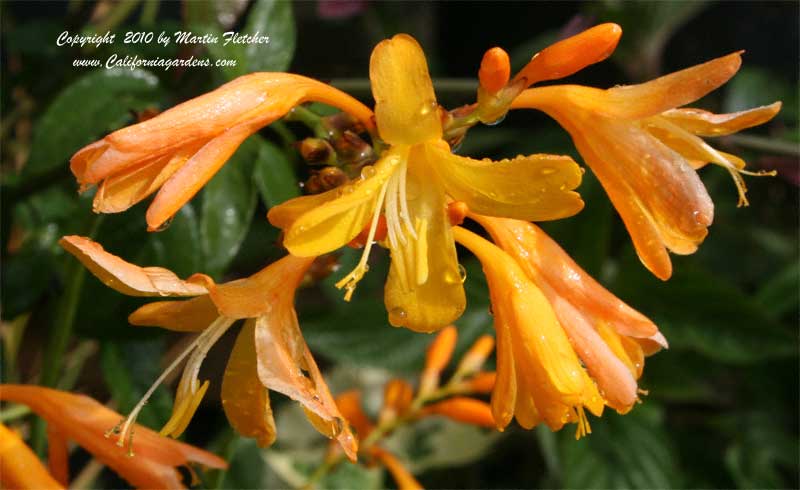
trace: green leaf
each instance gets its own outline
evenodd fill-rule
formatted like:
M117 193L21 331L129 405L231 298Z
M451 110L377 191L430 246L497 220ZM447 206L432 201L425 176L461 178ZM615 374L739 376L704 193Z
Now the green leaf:
M564 430L558 435L561 451L563 487L580 489L587 488L677 488L682 486L678 464L678 455L672 446L662 420L661 412L651 405L637 407L625 417L610 412L598 420L592 420L592 434L576 442L570 430Z
M253 178L263 202L268 208L300 195L299 189L291 162L284 152L275 145L261 138L258 153L254 165Z
M783 101L783 106L777 117L785 122L796 125L798 116L797 105L797 93L796 88L777 76L762 68L749 66L744 66L728 84L724 106L725 112L735 112L773 103L778 100Z
M670 349L684 349L694 351L716 361L735 364L743 364L797 355L797 342L792 330L785 328L773 320L761 307L735 287L697 266L687 258L676 260L675 274L668 282L662 282L654 278L641 266L633 253L629 251L619 265L620 274L616 279L611 289L624 299L655 321L670 343Z
M285 0L257 0L251 9L242 34L256 35L254 34L269 35L269 43L265 44L254 43L246 44L244 50L247 71L285 71L289 66L294 54L296 39L295 23L292 8L292 2Z
M305 338L314 351L342 362L349 362L410 372L421 369L427 345L433 340L433 336L391 326L387 323L387 315L383 301L383 284L389 259L384 253L369 264L371 269L362 281L350 303L345 303L342 298L342 292L330 286L326 291L330 302L317 311L299 316ZM488 333L491 322L488 312L488 294L485 280L476 261L464 262L467 271L466 290L468 307L462 317L455 322L459 335L456 356L463 352L481 334ZM343 260L340 268L327 281L334 282L353 267L349 260ZM357 260L357 255L351 249L345 256Z
M119 128L131 120L131 110L139 110L156 103L160 99L159 81L155 76L145 70L113 69L103 69L87 74L63 90L40 117L34 131L29 159L22 172L22 179L37 176L60 167L67 168L69 157L83 146L100 137L105 133Z
M776 319L789 312L797 310L800 306L800 295L798 295L798 287L800 284L800 264L795 262L788 265L771 279L762 285L756 294L755 298L765 311L768 316Z
M252 181L253 161L258 157L260 145L256 138L250 138L245 142L204 188L202 201L201 232L200 236L201 240L206 272L213 275L221 274L235 256L248 231L256 205L256 196L255 187Z
M758 411L756 412L735 414L735 427L738 440L727 449L724 456L725 465L739 488L791 488L797 485L797 481L791 481L784 476L796 470L800 450L798 439L787 433L786 426L769 411Z
M117 411L125 415L133 409L150 386L162 372L159 361L164 353L164 343L162 339L137 342L129 341L123 344L110 341L104 342L101 352L100 361L101 370L113 399L117 404ZM138 422L154 430L159 430L169 418L172 407L172 397L163 385L155 391L138 418Z
M219 38L219 42L207 45L210 55L218 60L236 60L235 66L227 66L219 68L228 80L253 72L279 72L287 70L293 57L296 41L295 23L292 11L292 3L287 0L257 0L250 10L243 29L237 33L243 36L268 36L268 42L235 43L231 40L227 45L218 22L212 22L209 15L196 16L196 28L205 33L213 34Z

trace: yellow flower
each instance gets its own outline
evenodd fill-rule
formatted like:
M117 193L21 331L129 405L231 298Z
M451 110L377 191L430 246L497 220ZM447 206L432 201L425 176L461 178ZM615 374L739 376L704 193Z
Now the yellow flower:
M543 421L553 430L559 430L567 422L578 423L577 437L591 432L583 408L600 417L605 404L622 413L627 412L637 400L638 387L636 381L641 374L644 356L666 346L666 341L652 322L619 300L592 279L571 260L563 250L533 224L517 220L493 218L470 214L489 231L497 246L462 228L455 228L455 239L474 253L482 263L489 284L497 341L497 376L492 397L492 411L498 428L505 428L514 416L524 428L530 428Z
M225 461L210 453L190 445L168 439L143 426L136 425L137 451L134 457L105 435L105 430L120 420L120 415L89 397L38 386L18 385L0 385L0 400L21 403L28 406L48 423L48 445L50 470L56 479L47 484L47 473L25 444L0 424L0 452L0 482L4 488L57 488L68 485L67 440L72 440L137 488L184 488L181 475L176 467L197 463L213 468L227 468Z
M232 426L242 435L255 438L262 447L275 441L275 428L266 388L279 392L301 403L311 423L326 436L336 438L348 456L355 461L357 444L346 421L340 414L316 363L301 334L293 304L294 292L314 259L287 256L250 277L218 285L208 275L196 274L184 281L168 270L157 267L141 268L107 252L97 243L79 236L67 236L59 242L105 284L122 293L135 296L196 296L188 301L161 301L145 305L130 315L129 320L133 325L156 326L178 331L201 332L158 379L117 431L121 440L131 435L130 426L153 391L182 360L188 357L177 391L172 416L160 433L177 437L185 430L208 387L209 382L200 383L198 376L201 364L213 344L239 319L246 320L232 351L222 382L222 401L224 410Z
M692 254L703 240L713 219L713 203L695 170L709 163L721 165L731 173L738 188L740 205L746 205L745 186L740 174L751 174L744 170L745 162L735 156L716 150L698 136L718 136L733 133L768 121L780 110L780 102L737 113L717 115L695 109L675 109L700 98L726 82L738 71L741 63L740 53L735 53L638 85L616 87L606 90L574 85L561 85L527 89L513 101L512 108L531 108L545 111L569 132L578 150L599 179L628 229L640 259L650 271L664 281L671 276L672 268L667 249L678 254Z
M428 332L441 328L459 317L465 306L464 291L446 206L450 200L463 201L472 209L483 214L531 220L549 220L573 215L583 207L583 201L572 190L580 183L581 170L569 157L546 155L523 156L498 162L471 159L453 154L442 136L442 114L436 100L423 51L414 39L406 35L398 35L377 45L370 60L370 78L376 103L375 114L378 136L386 145L375 165L364 168L359 181L322 194L297 198L270 210L269 220L285 231L284 245L296 256L315 256L340 248L369 226L369 234L361 260L355 269L337 284L349 297L367 270L367 260L381 215L385 218L387 230L386 244L391 251L391 265L384 298L391 324Z
M83 189L95 184L100 186L94 200L94 212L113 213L124 211L161 188L147 211L146 218L149 230L157 230L200 190L248 137L289 112L293 107L306 101L319 101L339 108L354 116L368 128L373 128L371 110L350 96L316 80L287 73L255 73L235 79L213 91L183 103L151 119L119 130L79 150L71 159L70 168Z

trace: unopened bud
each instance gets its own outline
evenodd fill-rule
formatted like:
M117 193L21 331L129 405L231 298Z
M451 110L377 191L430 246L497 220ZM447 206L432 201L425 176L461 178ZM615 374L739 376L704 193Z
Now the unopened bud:
M448 202L447 210L449 221L452 226L457 226L462 224L468 213L469 209L466 203L462 201L454 201L449 203Z
M479 71L479 78L480 86L489 93L495 93L505 86L508 82L510 75L510 63L508 54L502 48L494 47L486 52L482 59Z
M384 389L384 396L383 405L379 417L379 423L382 424L388 423L398 416L402 416L411 404L413 400L413 389L407 381L400 379L392 379L386 385Z
M527 65L515 76L514 81L525 78L525 87L541 81L559 79L573 74L589 65L599 62L607 58L615 49L622 33L621 27L613 23L605 23L586 30L581 33L558 42L544 49L535 55Z
M484 335L479 338L469 349L463 357L456 371L462 375L467 375L478 371L492 352L494 348L494 338L489 335Z
M305 161L310 164L331 164L335 159L335 153L333 148L326 140L319 138L306 138L298 143L300 154Z
M439 377L441 372L449 362L452 357L455 347L457 339L457 331L455 327L451 325L442 329L428 348L426 354L425 366L422 373L420 381L420 394L426 394L435 389L439 384Z
M496 372L481 372L465 382L468 392L478 394L487 394L493 391L496 381Z
M496 425L492 413L490 405L487 403L476 399L465 397L455 397L432 404L424 408L424 413L441 415L459 422L485 427L489 427L494 428Z

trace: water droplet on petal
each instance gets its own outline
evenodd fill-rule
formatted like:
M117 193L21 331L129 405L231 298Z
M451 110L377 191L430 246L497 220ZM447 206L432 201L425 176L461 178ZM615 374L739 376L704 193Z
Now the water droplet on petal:
M171 224L174 218L174 216L169 218L161 224L154 229L155 232L160 232L166 230Z
M399 307L393 307L389 312L389 321L391 325L398 326L404 326L407 316L407 312L403 308Z
M362 179L368 179L374 176L375 176L376 172L375 168L373 166L369 165L364 167L363 167L361 171L361 175Z
M550 167L545 167L540 170L541 175L550 175L556 172L556 171L554 168Z
M458 269L461 283L464 283L467 277L467 272L463 265L459 264L458 265Z

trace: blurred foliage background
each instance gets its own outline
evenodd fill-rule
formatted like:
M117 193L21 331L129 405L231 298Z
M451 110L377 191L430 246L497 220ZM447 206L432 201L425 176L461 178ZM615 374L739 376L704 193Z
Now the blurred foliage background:
M128 412L185 339L163 331L130 327L125 318L140 302L106 288L56 245L60 235L90 235L112 252L141 265L162 265L183 276L202 270L220 280L246 276L284 253L264 215L269 207L301 192L297 183L309 177L291 143L305 135L301 126L278 122L250 139L202 192L160 233L146 233L143 204L121 215L96 216L91 211L91 194L79 196L67 160L78 148L132 122L142 110L163 110L246 72L288 70L334 83L371 104L367 76L370 50L381 39L402 31L416 36L426 51L440 102L449 108L474 101L475 75L483 52L496 44L508 50L517 69L546 44L604 20L619 23L625 32L615 55L567 80L602 87L641 81L745 48L744 67L730 83L694 105L714 111L732 111L782 100L783 110L771 124L719 140L723 149L743 156L754 169L778 169L778 178L748 178L750 207L737 210L735 188L724 170L710 167L700 172L716 204L715 224L697 255L674 258L676 275L666 284L649 275L637 260L621 222L590 172L580 189L588 206L577 216L545 227L580 264L623 299L656 321L672 347L648 360L642 384L650 395L625 418L612 413L591 421L594 434L576 442L570 429L556 435L543 427L529 432L513 427L501 434L430 420L393 435L390 445L429 488L586 488L798 488L798 478L798 183L798 2L547 2L521 3L286 2L263 0L161 2L157 0L83 1L66 2L2 2L2 381L44 384L90 394ZM357 386L364 388L369 409L377 406L381 386L390 374L414 376L430 337L388 326L382 301L382 283L388 266L382 250L350 305L332 285L339 272L300 292L298 310L303 332L336 391ZM219 407L218 386L235 331L213 349L202 372L213 384L185 439L230 458L229 472L206 475L202 484L211 488L283 488L303 481L320 461L325 442L280 395L273 396L279 433L277 445L265 451L233 435ZM471 130L460 152L474 156L502 157L538 152L567 153L580 160L567 135L543 115L527 112L510 115L501 126ZM186 47L117 43L97 49L57 47L59 33L150 31L220 32L231 29L270 35L270 44L245 47ZM236 58L237 67L149 70L74 68L73 58L105 58L112 53L141 56ZM470 307L458 323L461 349L491 328L485 283L479 266L462 250ZM344 465L321 484L331 488L380 488L394 485L378 468ZM169 416L172 392L162 387L139 419L155 428ZM111 488L125 485L112 474L90 466L80 484ZM26 412L4 406L1 420L19 422ZM338 257L344 271L358 258L351 250ZM80 469L89 456L76 450L71 461ZM42 450L41 428L33 426L32 441Z

